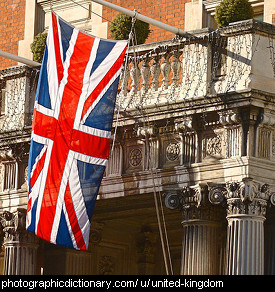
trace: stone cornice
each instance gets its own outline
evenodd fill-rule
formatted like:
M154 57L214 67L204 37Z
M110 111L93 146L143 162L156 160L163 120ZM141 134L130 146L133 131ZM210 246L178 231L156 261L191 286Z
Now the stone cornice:
M258 33L270 35L275 35L275 32L274 25L268 23L253 19L249 19L249 20L240 21L238 22L232 23L228 26L220 29L220 31L221 35L228 36L235 34L252 33Z
M225 95L221 94L213 96L202 96L195 99L190 99L169 103L166 102L147 106L141 109L132 109L120 114L118 122L118 126L130 125L135 123L140 120L141 123L144 118L145 113L146 117L155 121L156 120L166 119L170 117L176 118L185 115L202 114L200 113L215 111L222 111L226 106L226 109L233 109L242 107L253 106L272 109L275 104L275 95L257 90L246 90L244 91L230 92Z

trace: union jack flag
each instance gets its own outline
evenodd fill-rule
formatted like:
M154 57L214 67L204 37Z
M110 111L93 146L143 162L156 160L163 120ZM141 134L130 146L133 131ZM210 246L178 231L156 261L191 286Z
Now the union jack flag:
M87 251L89 240L90 222L98 191L105 169L109 154L112 123L119 79L127 45L127 41L118 41L104 40L87 34L72 26L52 12L45 50L39 78L33 116L33 121L28 171L28 200L26 226L28 230L34 233L39 237L52 243Z

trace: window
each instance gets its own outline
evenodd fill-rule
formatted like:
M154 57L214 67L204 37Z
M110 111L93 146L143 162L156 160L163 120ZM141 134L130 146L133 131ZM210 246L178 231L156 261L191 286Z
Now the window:
M253 17L255 20L264 21L264 6L260 3L253 4L253 1L251 4L253 5L254 17Z
M9 162L4 164L4 178L3 191L14 190L17 188L17 163L15 162Z

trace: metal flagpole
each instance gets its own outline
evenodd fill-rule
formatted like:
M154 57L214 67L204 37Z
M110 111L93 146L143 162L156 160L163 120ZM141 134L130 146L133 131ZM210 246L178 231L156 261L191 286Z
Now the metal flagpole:
M11 59L18 62L25 64L31 67L36 67L41 65L40 63L24 58L7 52L0 50L0 56L4 57L5 58Z
M184 31L177 28L161 22L157 20L151 18L140 14L135 11L132 11L127 9L111 3L104 0L92 0L92 1L97 3L115 10L135 18L142 21L153 25L168 31L175 34L176 35L184 36L185 37L190 37L190 34L189 34Z

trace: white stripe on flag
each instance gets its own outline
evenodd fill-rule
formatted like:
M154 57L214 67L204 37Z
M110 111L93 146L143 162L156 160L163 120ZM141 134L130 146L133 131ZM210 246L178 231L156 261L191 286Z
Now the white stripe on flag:
M107 131L99 129L93 128L92 127L80 124L79 128L78 130L82 132L87 133L91 135L92 135L104 138L111 138L111 131Z
M70 65L70 60L73 54L79 31L78 29L74 29L70 40L70 44L68 50L67 48L65 63L64 61L63 68L63 77L60 83L59 89L56 101L54 117L57 119L58 119L60 111L60 106L62 101L64 90L68 80L68 72Z
M33 206L38 196L40 188L42 177L42 171L41 171L33 186L31 190L31 193L29 193L29 201L31 198L31 207L28 213L27 212L26 228L28 228L31 222ZM37 219L36 214L34 214L34 215Z
M50 160L52 150L53 146L53 141L49 139L47 139L47 143L48 147L46 154L44 165L44 166L41 172L42 176L41 178L41 182L40 186L38 199L36 213L36 219L35 224L36 222L35 230L36 235L37 233L37 228L39 221L40 217L40 213L43 197L44 196L40 194L44 194L45 187L48 171ZM35 139L35 136L34 137Z
M72 165L72 169L70 173L69 181L69 185L71 193L72 200L77 219L78 219L78 223L82 233L82 235L84 239L86 247L88 246L89 241L89 237L90 223L82 193L77 165L77 161L75 158Z
M98 96L92 104L88 109L83 118L81 122L83 125L91 112L95 107L101 99L103 96L107 91L120 74L121 73L121 69L119 69L113 76L108 83L102 90Z
M41 151L37 156L35 159L35 161L31 170L30 177L32 177L33 173L36 168L38 162L42 157L47 149L47 147L48 146L44 145Z
M62 43L61 32L59 20L59 16L56 14L57 25L58 29L58 38L59 42L60 54L62 62L63 62L63 47Z
M68 154L66 163L64 169L61 181L58 195L56 205L55 215L52 227L50 240L52 243L56 243L56 240L60 222L61 214L63 208L64 200L65 193L68 182L69 177L74 157L74 153L71 151L69 151Z
M35 107L37 111L47 116L53 117L54 113L55 112L51 109L47 108L40 104L39 105L37 101L35 101Z
M117 60L125 48L126 44L126 42L122 41L118 41L112 49L108 55L96 69L92 74L90 78L90 85L91 83L87 97L91 94L100 82Z
M106 166L108 161L109 160L105 159L89 156L78 152L74 152L74 156L76 159L81 161L84 162L88 163L93 164L104 166Z
M48 85L50 98L52 109L54 109L58 92L58 86L59 88L58 79L57 68L55 51L54 42L53 32L52 19L52 15L51 17L47 40L48 55L47 70Z
M74 129L80 130L79 129L80 121L82 113L82 111L86 98L87 100L87 95L89 90L90 82L90 73L96 58L98 48L100 40L97 36L94 40L94 41L90 55L90 57L86 67L85 70L83 81L82 91L80 96L75 118L74 123Z

